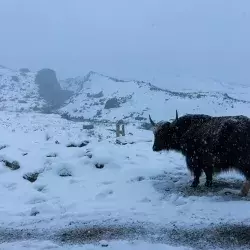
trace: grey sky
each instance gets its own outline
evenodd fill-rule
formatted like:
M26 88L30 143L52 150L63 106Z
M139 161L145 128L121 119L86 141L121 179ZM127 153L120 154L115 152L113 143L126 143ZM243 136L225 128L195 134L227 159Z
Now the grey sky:
M216 78L226 81L236 81L250 85L250 0L237 1L229 0L171 0L39 0L0 0L0 64L13 68L28 67L34 71L44 67L54 68L60 78L86 74L90 70L101 72L109 75L153 81L157 81L164 85L168 78L168 74L193 75L205 78Z

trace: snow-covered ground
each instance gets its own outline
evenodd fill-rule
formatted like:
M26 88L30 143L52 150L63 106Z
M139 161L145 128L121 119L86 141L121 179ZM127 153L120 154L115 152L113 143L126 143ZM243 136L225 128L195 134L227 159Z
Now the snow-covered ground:
M210 189L204 187L203 182L197 190L193 190L189 185L192 178L186 168L184 159L181 155L174 153L156 153L152 151L153 135L151 131L141 130L132 125L126 126L126 136L120 139L122 143L116 143L116 139L113 125L96 125L92 132L88 130L82 130L82 123L76 123L62 119L56 115L50 115L0 112L0 119L0 195L1 199L0 208L0 249L33 249L100 249L100 240L107 240L110 249L186 249L182 246L200 247L208 242L215 247L220 246L219 242L225 242L221 246L225 247L227 242L231 247L243 245L245 238L235 240L232 236L244 232L242 228L237 231L237 226L250 228L250 220L249 197L241 198L236 195L227 195L222 192L224 188L231 187L239 190L244 179L236 173L221 174L216 179L215 186ZM14 161L18 161L20 168L13 170L5 165ZM91 245L77 246L68 248L62 242L66 244L86 243ZM25 178L35 172L37 178L33 183ZM14 240L24 240L17 242L4 242L6 238ZM222 227L226 227L224 235L219 233ZM83 143L80 147L67 147L71 144L79 145ZM36 238L41 239L38 244ZM23 235L26 229L28 233Z
M148 114L156 121L174 119L176 108L181 116L186 113L203 113L213 115L250 115L250 87L212 81L202 81L195 78L185 80L181 77L169 78L164 90L147 83L134 80L123 80L91 72L84 77L73 78L60 82L63 89L73 90L74 94L56 112L92 120L95 129L82 129L83 123L66 120L55 114L40 114L33 111L35 106L42 107L46 103L39 95L38 87L35 83L35 73L25 71L16 71L1 67L0 72L0 193L0 249L100 249L107 245L108 249L183 249L233 249L243 247L250 248L250 211L249 206L250 196L241 198L235 194L224 193L227 188L240 190L244 178L235 172L217 175L213 188L207 188L202 184L195 190L189 187L192 177L187 170L184 158L179 154L172 152L156 153L152 151L153 135L151 131L137 129L143 122L147 122ZM120 119L130 122L125 128L127 136L117 139L114 132L115 122ZM120 104L112 108L105 108L106 102L115 96Z
M5 68L0 66L0 110L5 110L17 112L20 111L29 111L35 109L33 108L38 108L42 107L45 103L45 101L40 99L38 91L38 87L35 83L35 79L36 73L32 72L28 72L16 71L11 69Z
M104 250L106 245L102 246L102 243L97 244L95 245L91 244L87 244L83 246L73 246L71 245L61 246L55 243L48 241L22 241L24 242L12 243L3 243L0 249L9 250L14 250L12 249L21 250L44 250L48 249L53 250L66 250L70 249L75 250ZM115 250L150 250L154 248L154 249L161 250L191 250L191 248L187 247L174 247L169 245L163 244L153 244L142 242L135 242L119 241L115 241L108 244L108 249Z

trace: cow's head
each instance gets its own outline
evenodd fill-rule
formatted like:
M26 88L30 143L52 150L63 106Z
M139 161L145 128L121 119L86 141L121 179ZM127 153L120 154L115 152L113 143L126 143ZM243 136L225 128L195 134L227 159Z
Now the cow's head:
M172 149L172 147L176 144L177 132L177 128L174 124L174 122L162 122L156 123L152 120L150 115L149 114L149 119L151 124L153 128L154 138L153 148L152 149L157 152L159 151ZM178 119L178 113L176 109L176 117L174 121L177 121Z

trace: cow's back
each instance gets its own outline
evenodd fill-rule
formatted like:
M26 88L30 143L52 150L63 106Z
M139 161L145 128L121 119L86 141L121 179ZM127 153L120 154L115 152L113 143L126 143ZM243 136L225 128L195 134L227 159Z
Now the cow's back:
M193 144L192 148L205 158L213 156L215 161L231 165L242 164L249 161L250 164L250 119L245 116L222 116L218 117L212 117L211 119L207 119L202 123L193 123L187 132L187 137L189 145Z

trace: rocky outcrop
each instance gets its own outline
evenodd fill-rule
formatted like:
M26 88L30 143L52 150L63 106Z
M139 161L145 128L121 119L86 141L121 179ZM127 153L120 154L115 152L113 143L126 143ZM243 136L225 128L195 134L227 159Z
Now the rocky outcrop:
M18 70L22 73L30 73L30 70L27 68L21 68Z
M38 71L35 79L35 83L39 86L39 93L40 97L44 99L47 103L49 107L54 108L58 108L63 105L63 104L66 100L70 98L73 93L73 92L66 90L62 90L60 85L57 79L55 71L50 69L43 69L39 71Z
M87 97L92 98L100 98L104 96L103 93L103 91L98 92L100 93L93 94L87 93Z
M118 108L120 107L120 103L118 99L115 97L114 98L108 99L106 103L105 104L104 109Z
M36 181L40 173L38 172L30 172L28 173L27 173L23 175L23 179L30 181L32 183Z
M19 82L19 78L17 76L13 75L12 77L11 75L11 80L15 82Z
M20 166L19 162L15 161L12 161L12 162L8 160L4 159L0 159L0 162L3 162L5 166L12 170L17 170L21 167Z

